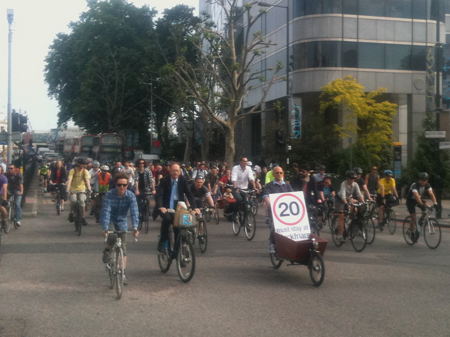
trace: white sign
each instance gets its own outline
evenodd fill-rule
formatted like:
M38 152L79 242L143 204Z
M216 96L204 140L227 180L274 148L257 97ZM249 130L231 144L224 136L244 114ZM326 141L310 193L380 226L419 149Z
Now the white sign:
M439 142L439 149L450 149L450 142Z
M275 232L288 238L295 241L303 241L309 239L311 232L309 223L309 219L305 202L303 192L289 192L287 193L283 193L271 194L269 195L273 221Z
M425 131L425 138L445 138L446 136L446 131Z

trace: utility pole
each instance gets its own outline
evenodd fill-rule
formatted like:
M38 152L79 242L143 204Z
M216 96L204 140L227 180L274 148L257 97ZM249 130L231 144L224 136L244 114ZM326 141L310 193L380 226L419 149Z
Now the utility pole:
M14 9L7 9L7 18L9 27L8 38L8 91L7 114L7 161L9 165L12 160L12 25L14 18Z

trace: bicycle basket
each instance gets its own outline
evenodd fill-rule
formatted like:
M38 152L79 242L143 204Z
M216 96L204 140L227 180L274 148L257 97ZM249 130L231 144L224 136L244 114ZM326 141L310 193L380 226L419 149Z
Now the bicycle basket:
M194 224L194 223L192 215L188 213L184 213L186 214L181 214L179 218L179 227L182 228L189 228L195 225Z

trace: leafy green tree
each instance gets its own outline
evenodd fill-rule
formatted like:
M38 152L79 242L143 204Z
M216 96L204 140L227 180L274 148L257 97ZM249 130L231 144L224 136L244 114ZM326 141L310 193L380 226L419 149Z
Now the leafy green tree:
M76 124L90 132L117 132L123 129L136 129L146 140L149 126L149 90L145 84L148 80L148 76L155 68L155 35L153 27L153 20L155 12L147 7L138 8L124 0L110 0L106 1L88 0L88 10L81 15L79 21L70 23L71 32L67 34L59 34L53 42L46 60L45 74L50 96L55 98L59 105L59 124L65 124L72 119Z
M334 124L334 131L342 141L347 141L350 148L350 161L356 166L368 167L372 165L387 166L391 163L392 155L392 121L397 109L397 105L383 99L384 89L380 89L370 92L366 92L364 86L351 76L348 76L344 78L335 80L323 87L320 97L320 110L322 114L330 114L336 116L341 115L341 120Z

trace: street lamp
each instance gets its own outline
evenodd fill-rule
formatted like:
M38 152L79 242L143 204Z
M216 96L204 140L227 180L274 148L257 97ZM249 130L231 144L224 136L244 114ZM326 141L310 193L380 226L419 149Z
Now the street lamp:
M8 91L7 114L7 160L9 165L11 163L12 155L12 143L11 139L12 131L12 104L11 99L12 83L12 68L11 64L12 60L12 25L14 18L14 9L7 9L7 18L9 26L8 41Z
M269 8L274 7L282 8L286 9L286 66L285 64L286 72L286 86L287 108L288 112L287 116L288 126L288 138L291 132L290 129L290 122L289 124L291 109L291 105L290 80L289 67L290 61L290 15L289 0L288 1L287 6L280 5L276 4L272 4L265 2L261 1L257 2L257 6ZM289 158L287 158L287 162L289 165Z

